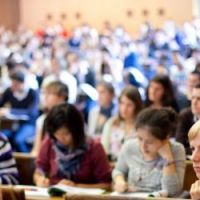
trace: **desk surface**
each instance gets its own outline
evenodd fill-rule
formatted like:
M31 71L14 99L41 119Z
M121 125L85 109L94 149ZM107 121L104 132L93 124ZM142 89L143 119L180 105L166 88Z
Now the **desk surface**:
M52 197L48 199L37 199L39 198L35 199L29 199L29 198L25 200L65 200L63 196L63 198L59 197L53 197L55 198ZM186 200L188 199L184 199L170 198L153 198L156 200ZM142 199L145 200L149 200L149 198L139 198L142 200ZM138 198L135 198L136 199L138 200ZM134 199L134 198L130 198L133 199Z
M31 198L31 199L30 198L26 198L26 200L59 200L64 200L64 197L51 197L49 198L45 199L47 198L43 199L36 198L36 199Z

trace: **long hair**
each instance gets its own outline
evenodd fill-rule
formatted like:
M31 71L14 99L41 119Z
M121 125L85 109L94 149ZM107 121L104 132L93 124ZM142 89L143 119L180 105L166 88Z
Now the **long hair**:
M124 96L128 98L130 100L135 104L135 111L134 116L136 117L138 113L142 110L143 106L143 102L142 101L141 96L137 88L131 85L129 85L125 87L122 91L119 97L119 104L120 102L122 97ZM120 113L118 113L118 117L114 120L114 124L119 124L121 120L123 120L121 116L120 117Z
M179 111L178 106L175 96L172 83L169 77L165 75L156 75L149 83L154 82L160 84L164 89L164 93L161 100L161 103L163 107L170 107L174 109L175 111ZM152 103L152 101L150 101L148 91L149 91L150 83L149 86L147 87L146 94L145 106L147 107L151 105Z
M74 105L67 103L62 103L64 104L60 104L52 108L50 112L48 114L45 121L45 129L48 133L50 137L51 138L55 139L54 135L57 130L63 127L65 127L68 129L72 136L73 140L73 147L76 148L81 146L85 144L86 140L86 138L84 130L84 122L81 114Z

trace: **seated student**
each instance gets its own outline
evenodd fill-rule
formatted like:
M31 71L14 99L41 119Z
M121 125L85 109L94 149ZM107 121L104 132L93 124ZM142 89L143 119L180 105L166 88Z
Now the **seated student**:
M12 150L10 144L6 138L1 132L0 134L0 184L18 184L18 171L16 167L16 163L13 157L12 156Z
M36 134L33 148L31 152L32 155L37 156L41 145L42 140L44 136L44 121L48 112L49 112L52 107L61 103L67 102L68 98L68 86L60 81L53 81L49 83L42 88L42 96L43 94L42 103L42 108L44 111L44 112L36 121Z
M195 70L191 72L188 75L186 89L187 105L190 106L192 97L192 91L194 87L198 84L200 84L200 72L197 70Z
M11 114L16 116L20 119L20 116L26 116L28 120L20 120L18 124L12 127L11 130L9 129L2 130L3 133L8 137L10 141L12 141L13 146L16 151L25 152L29 152L30 150L27 144L27 140L31 137L34 137L35 133L35 121L37 117L39 112L38 107L39 102L38 93L37 91L30 88L25 84L25 74L21 71L16 71L11 74L10 79L11 77L11 86L6 89L2 95L0 99L0 116L5 116Z
M148 88L147 86L146 95L145 106L148 107L158 108L167 107L173 108L174 110L178 112L179 110L178 106L173 89L173 86L171 81L169 77L165 75L156 75L150 82Z
M193 88L191 92L191 106L182 110L179 114L179 120L177 124L176 131L175 140L183 144L188 155L191 155L191 150L188 138L188 132L194 123L200 119L200 84L195 85L197 86L193 86Z
M116 107L113 101L115 91L113 86L111 83L104 81L102 81L97 84L97 89L99 97L98 96L98 101L97 105L93 108L91 110L89 113L88 122L88 130L89 134L95 138L96 137L100 137L102 134L102 132L105 122L116 113Z
M49 112L45 121L45 125L48 135L45 136L38 156L36 160L36 170L34 174L34 180L37 186L48 186L52 184L60 183L73 186L84 187L91 187L109 189L111 181L111 170L105 153L101 144L93 141L87 138L84 132L84 122L81 113L71 104L64 103L56 106Z
M190 129L188 135L190 145L192 152L192 154L191 159L193 163L193 167L195 172L198 179L200 179L200 121L199 119ZM196 182L192 184L190 191L191 197L194 200L199 200L200 198L200 180L197 180Z
M103 146L107 154L110 158L110 160L115 161L117 158L120 151L121 147L125 140L135 137L135 120L138 113L139 113L143 106L140 94L136 87L132 86L128 85L130 86L125 87L121 93L119 99L119 108L118 115L115 116L109 119L106 123L103 130L102 141Z
M136 139L132 139L126 142L122 148L117 163L113 172L114 189L119 192L132 191L138 191L149 192L160 191L161 195L166 196L174 196L182 191L185 169L185 154L184 147L180 144L169 140L169 136L173 128L173 124L176 120L176 114L172 110L165 108L166 109L147 108L140 112L135 123L137 137Z

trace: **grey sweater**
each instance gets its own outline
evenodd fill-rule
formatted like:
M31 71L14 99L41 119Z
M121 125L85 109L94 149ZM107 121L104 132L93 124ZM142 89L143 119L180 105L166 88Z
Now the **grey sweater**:
M162 158L158 156L155 160L149 161L145 161L139 148L138 139L129 139L123 146L114 170L113 171L112 176L113 178L118 175L124 175L125 178L130 186L132 185L136 187L138 191L151 192L162 190L167 192L168 196L174 196L181 192L183 184L184 179L185 167L185 151L183 146L179 143L170 141L171 146L175 161L176 171L177 173L167 176L163 176L162 171L164 163Z

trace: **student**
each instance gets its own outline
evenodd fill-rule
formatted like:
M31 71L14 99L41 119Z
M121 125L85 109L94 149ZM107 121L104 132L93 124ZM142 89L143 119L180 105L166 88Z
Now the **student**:
M33 148L31 152L32 155L37 156L41 145L42 139L43 139L45 130L44 129L44 121L48 112L49 112L52 107L61 103L67 102L68 98L68 86L60 81L53 81L49 83L42 88L42 97L43 95L42 102L42 108L44 112L36 121L36 134Z
M184 147L180 144L169 140L169 137L173 129L173 124L177 120L174 111L167 109L145 108L138 116L135 124L137 137L136 139L131 139L125 143L121 151L115 168L112 175L114 184L114 189L119 192L132 191L136 191L149 192L160 191L161 195L166 196L174 196L180 193L182 189L185 170L185 156Z
M178 112L179 110L178 105L176 101L172 83L169 77L165 75L156 75L150 82L146 92L146 97L145 106L148 107L159 108L166 107L170 107L174 109L174 110Z
M194 87L198 84L200 84L200 72L196 70L193 71L188 74L187 85L186 90L187 88L186 94L188 102L188 107L190 104L190 103L192 96L192 91Z
M119 152L124 141L133 137L135 137L135 128L134 130L135 120L138 113L139 113L143 106L140 94L136 87L132 86L128 85L130 86L125 87L123 91L121 93L119 99L119 108L118 115L115 116L108 120L105 125L103 131L102 139L102 143L107 154L110 158L110 160L115 161L118 156Z
M19 176L18 171L16 167L16 163L12 155L12 150L10 144L6 138L1 132L0 135L0 184L18 184L18 180Z
M29 152L30 150L28 144L27 146L27 141L30 137L34 137L35 135L35 122L39 112L38 108L39 102L38 93L37 91L30 88L25 84L25 74L21 71L16 71L11 74L11 86L6 89L2 95L0 99L0 116L6 117L4 116L9 115L15 115L18 120L21 116L25 116L27 119L23 120L19 120L19 123L11 128L11 131L10 129L2 130L3 133L8 137L10 141L12 141L14 149L17 151L24 152Z
M186 152L189 155L191 155L191 150L188 138L188 132L194 123L200 119L200 84L197 84L197 85L193 87L191 94L191 106L182 110L179 114L179 120L177 124L176 130L176 134L175 136L176 140L184 145Z
M88 132L91 136L95 137L99 136L99 138L102 134L102 132L105 122L116 113L116 107L113 101L115 91L113 86L111 83L104 81L102 81L97 84L97 91L99 96L98 100L98 104L89 112L88 125Z
M192 152L192 154L191 159L193 163L193 167L195 172L198 179L200 179L200 121L199 119L190 129L188 135L190 145ZM200 180L197 180L196 182L192 184L190 191L191 197L194 200L199 200L200 198Z
M111 177L111 173L109 163L105 154L103 148L100 143L96 143L93 141L87 138L84 132L84 124L83 119L81 114L74 106L70 104L65 103L54 107L48 114L45 123L46 128L48 135L46 135L44 139L38 156L36 162L36 170L34 174L34 179L37 186L48 186L52 184L60 183L73 186L84 187L92 187L106 189L110 189Z

